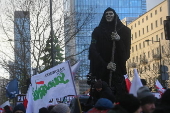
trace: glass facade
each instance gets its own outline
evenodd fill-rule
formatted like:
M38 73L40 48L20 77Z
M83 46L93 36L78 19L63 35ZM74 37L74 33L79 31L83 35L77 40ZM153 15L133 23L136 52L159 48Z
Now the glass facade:
M76 13L77 14L81 13L82 14L83 12L85 17L88 13L91 13L93 17L92 18L88 23L88 24L84 26L79 34L77 34L76 39L76 52L78 53L85 49L82 53L78 55L76 59L82 61L82 64L79 71L80 71L80 76L84 76L88 74L89 70L88 50L90 44L91 38L91 34L94 28L97 27L100 21L102 16L105 9L109 7L113 8L119 16L119 17L121 20L126 17L138 17L146 12L146 0L75 0L74 5L74 6ZM92 12L92 13L90 12L91 10Z
M15 70L16 74L16 77L20 79L23 74L26 75L23 77L30 76L31 74L31 62L30 45L30 41L31 37L30 30L30 21L29 12L27 11L15 11L14 16L14 39L15 49L14 53L15 57L15 66L20 70Z

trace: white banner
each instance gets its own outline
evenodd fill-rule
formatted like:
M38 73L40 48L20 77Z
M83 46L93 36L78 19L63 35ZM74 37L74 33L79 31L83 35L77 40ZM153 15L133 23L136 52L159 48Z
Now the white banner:
M32 91L32 98L33 100L30 104L28 99L28 106L31 105L33 106L33 113L38 113L38 110L43 107L47 107L49 103L50 100L53 99L60 98L69 95L76 95L75 87L74 84L71 73L71 69L68 61L67 61L52 68L46 71L35 76L33 76L31 77ZM29 97L30 99L30 94Z

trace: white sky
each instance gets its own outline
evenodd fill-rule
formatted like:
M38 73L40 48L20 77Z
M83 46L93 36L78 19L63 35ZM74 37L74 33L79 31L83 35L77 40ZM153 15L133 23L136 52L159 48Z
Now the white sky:
M148 11L160 3L164 1L165 0L146 0L147 7L147 11Z

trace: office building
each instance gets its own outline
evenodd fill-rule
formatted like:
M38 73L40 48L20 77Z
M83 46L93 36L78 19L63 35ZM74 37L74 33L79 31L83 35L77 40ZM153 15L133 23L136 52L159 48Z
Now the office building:
M155 83L157 79L163 84L161 85L168 87L169 76L170 58L169 60L170 50L170 41L165 39L164 27L164 23L163 23L167 16L169 16L169 0L165 0L135 20L129 24L128 25L128 26L131 30L132 37L131 52L130 58L127 63L127 66L128 74L132 80L133 76L133 69L136 68L138 69L138 72L141 78L146 79L149 86L150 87L154 87Z

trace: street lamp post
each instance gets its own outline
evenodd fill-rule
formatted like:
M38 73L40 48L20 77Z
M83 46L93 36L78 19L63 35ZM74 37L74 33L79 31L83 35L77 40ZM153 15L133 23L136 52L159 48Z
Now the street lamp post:
M159 42L159 53L160 51L159 58L159 70L161 81L160 81L163 86L164 86L162 79L162 64L161 66L162 62L161 59L162 61L162 55L161 46L160 37L158 41L148 40L144 40L147 42L151 41L155 42Z
M52 0L50 0L50 17L51 31L51 57L52 61L51 66L52 68L55 64L54 57L54 44L53 46L54 39L53 26L52 13Z

